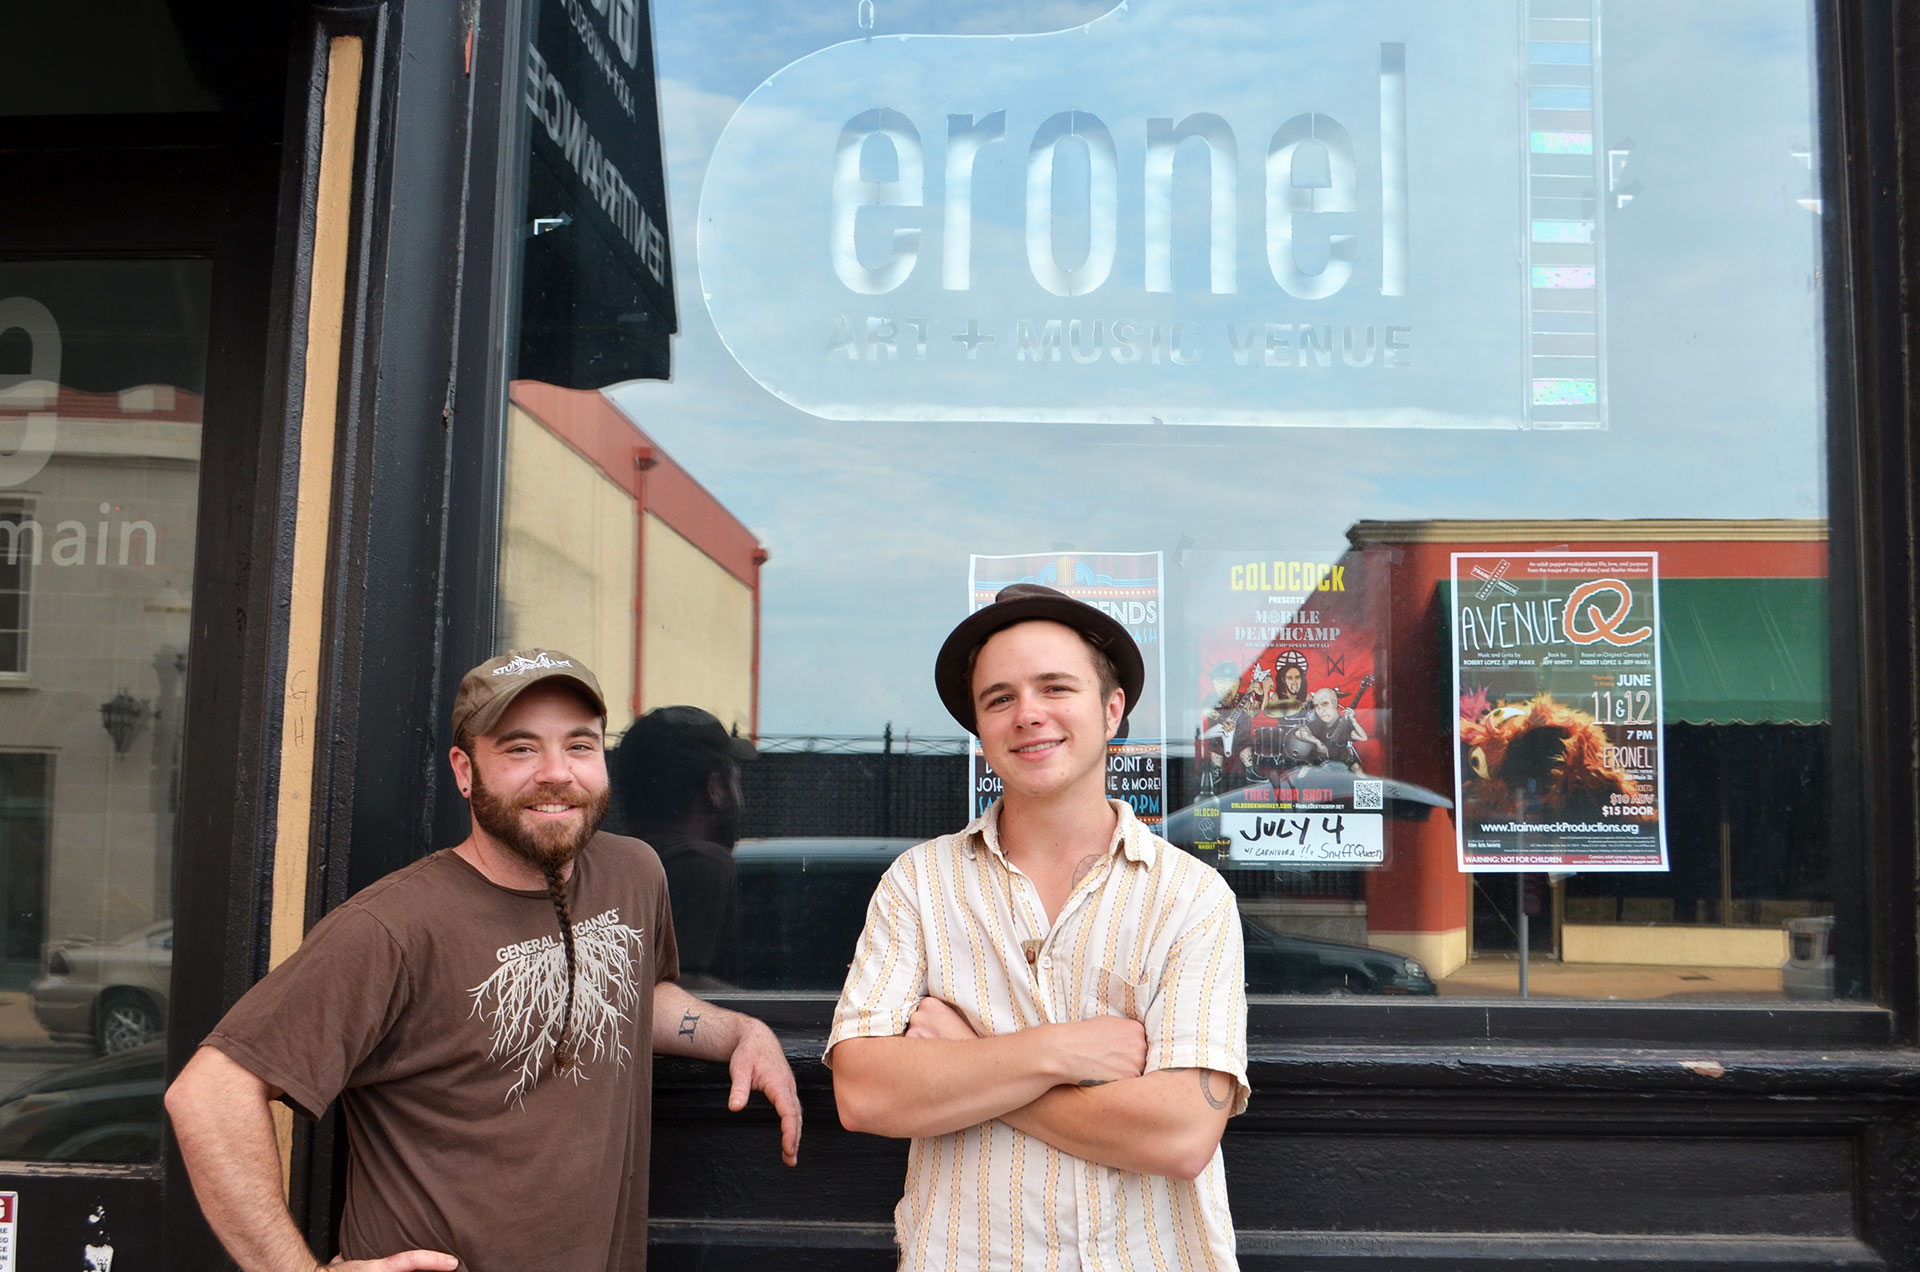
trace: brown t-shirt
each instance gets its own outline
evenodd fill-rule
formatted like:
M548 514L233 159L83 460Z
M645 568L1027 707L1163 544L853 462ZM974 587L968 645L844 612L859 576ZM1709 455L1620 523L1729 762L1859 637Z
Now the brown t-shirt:
M469 1272L632 1272L645 1268L654 985L677 975L677 959L662 869L653 851L640 841L600 834L577 857L568 888L579 970L571 1036L579 1062L565 1076L553 1073L553 1049L565 1004L565 961L556 914L546 893L497 887L451 850L440 851L367 887L317 924L296 953L243 997L206 1041L284 1093L287 1101L310 1118L341 1097L351 1149L340 1248L348 1259L378 1258L412 1247L451 1251Z

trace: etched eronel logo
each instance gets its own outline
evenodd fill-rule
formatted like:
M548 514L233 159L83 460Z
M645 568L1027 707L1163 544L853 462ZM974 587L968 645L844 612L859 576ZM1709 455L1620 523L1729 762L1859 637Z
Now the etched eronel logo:
M1413 6L1381 0L1299 3L1280 22L1264 0L1133 0L1076 29L1025 36L877 36L828 47L783 68L745 98L715 143L701 195L697 249L702 293L728 350L764 388L808 413L833 419L1512 428L1524 425L1525 346L1511 336L1526 299L1520 261L1523 151L1484 143L1484 137L1523 134L1516 5ZM1191 46L1196 28L1235 32L1200 75L1168 75L1169 50ZM1453 121L1448 127L1409 128L1419 119Z

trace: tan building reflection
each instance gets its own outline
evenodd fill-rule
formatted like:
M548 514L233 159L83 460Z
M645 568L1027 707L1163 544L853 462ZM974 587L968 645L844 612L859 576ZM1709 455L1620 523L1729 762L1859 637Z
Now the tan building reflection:
M165 385L94 394L28 381L0 400L0 427L23 437L0 486L0 947L4 988L23 989L41 965L42 950L111 941L169 916L201 442L201 398Z
M613 733L650 706L697 704L740 735L758 732L759 575L768 553L736 517L600 393L517 380L511 387L504 462L498 645L502 648L549 645L570 651L595 669L607 694Z

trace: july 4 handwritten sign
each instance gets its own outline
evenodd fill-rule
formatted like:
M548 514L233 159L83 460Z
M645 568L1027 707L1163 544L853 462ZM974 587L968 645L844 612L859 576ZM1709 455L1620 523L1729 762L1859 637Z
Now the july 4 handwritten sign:
M1222 811L1220 832L1229 845L1229 859L1236 862L1290 862L1310 865L1333 864L1378 864L1384 862L1384 841L1381 815L1354 812Z

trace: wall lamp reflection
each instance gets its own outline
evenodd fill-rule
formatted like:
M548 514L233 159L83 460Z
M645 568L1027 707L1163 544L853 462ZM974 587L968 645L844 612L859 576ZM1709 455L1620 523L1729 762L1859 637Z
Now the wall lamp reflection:
M574 221L570 214L563 212L553 216L535 217L522 232L523 237L530 238L557 231L571 225Z
M115 755L125 755L152 713L148 704L123 690L99 707L104 727L111 737Z

